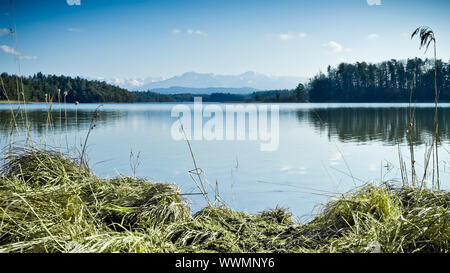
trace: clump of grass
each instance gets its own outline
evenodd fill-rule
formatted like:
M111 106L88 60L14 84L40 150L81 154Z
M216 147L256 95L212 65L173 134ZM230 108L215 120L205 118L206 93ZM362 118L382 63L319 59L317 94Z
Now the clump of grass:
M361 188L338 197L337 199L325 204L320 214L310 222L304 225L299 229L295 229L292 233L288 235L290 239L287 246L289 248L303 247L312 249L318 252L367 252L366 248L368 244L377 240L377 228L386 225L392 221L396 221L401 218L401 206L399 201L395 195L391 195L386 187L379 186L368 185Z
M321 212L310 222L303 224L298 223L289 211L279 207L256 214L236 211L226 206L208 206L193 215L178 188L173 185L128 177L118 177L111 179L101 179L77 162L57 152L26 150L9 159L2 169L0 180L0 252L448 252L450 248L450 237L449 212L450 196L448 192L405 187L397 188L386 185L366 185L336 198L323 206Z
M286 231L289 227L294 225L291 218L291 214L285 210L279 209L267 211L260 214L253 215L243 212L238 212L226 207L217 207L207 206L196 214L191 221L173 226L169 237L179 248L189 252L201 252L205 251L212 252L272 252L277 250L274 244L278 235Z
M84 167L81 168L77 166L77 160L73 158L64 157L58 152L50 150L39 150L32 148L20 149L22 148L14 148L15 153L8 153L7 157L4 164L0 170L1 173L10 177L16 177L32 186L55 185L62 183L65 181L80 181L91 175L88 169Z
M122 177L109 180L96 177L85 168L80 166L77 161L63 156L59 152L28 150L21 154L17 154L3 166L3 173L0 179L0 252L69 252L78 250L83 251L115 251L119 249L118 242L141 238L145 234L154 233L172 221L181 221L190 217L189 208L182 199L177 188L172 185ZM109 246L101 245L101 238L106 239L102 242ZM123 245L127 252L132 250ZM143 247L136 245L136 251Z
M403 237L402 239L405 243L397 246L398 249L404 252L449 252L450 248L450 193L442 191L433 191L425 189L418 192L413 188L405 188L403 189L397 189L396 192L402 202L404 210L403 219L399 228Z
M293 233L294 240L288 244L291 248L297 245L305 247L313 247L314 251L323 252L414 252L420 251L449 252L450 229L449 222L450 211L448 207L450 194L446 192L428 191L408 187L394 188L387 186L380 186L368 185L356 191L349 193L325 205L322 213L312 221Z
M101 201L102 204L100 208L102 217L107 223L113 226L117 224L128 229L162 226L174 222L184 221L190 217L190 210L185 201L182 199L178 188L172 185L164 183L151 183L145 180L128 177L117 177L106 182L89 185L88 194L87 198L89 203Z

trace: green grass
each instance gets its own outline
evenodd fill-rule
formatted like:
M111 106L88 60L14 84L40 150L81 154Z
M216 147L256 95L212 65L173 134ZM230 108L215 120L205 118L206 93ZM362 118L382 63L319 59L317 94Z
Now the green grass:
M1 171L0 184L0 252L449 252L450 224L450 196L449 192L422 190L415 188L394 188L388 185L377 186L369 184L337 197L323 206L320 213L310 222L303 224L297 223L286 209L277 208L256 214L235 211L227 207L216 207L208 206L193 215L176 185L126 177L102 179L91 173L89 169L80 167L80 163L57 152L33 150L21 151L8 157Z

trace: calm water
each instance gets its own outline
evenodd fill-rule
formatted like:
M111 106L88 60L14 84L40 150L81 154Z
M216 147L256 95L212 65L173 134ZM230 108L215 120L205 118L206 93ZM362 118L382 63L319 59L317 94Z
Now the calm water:
M191 144L198 164L204 171L211 184L218 182L220 194L231 207L253 213L277 206L288 207L295 215L308 217L315 212L316 205L329 199L330 194L343 192L367 181L396 180L400 179L398 145L407 163L409 156L406 140L406 127L409 109L407 104L280 104L279 124L280 132L278 150L271 152L260 152L260 142L247 140L223 141L192 141ZM186 142L172 140L171 128L176 119L171 117L172 104L150 104L106 104L101 107L88 143L88 155L91 168L101 177L112 177L120 174L133 175L129 152L140 153L139 164L136 169L136 176L176 183L184 193L197 192L188 172L194 168ZM46 106L42 104L26 105L31 128L32 138L37 142L58 146L79 147L87 133L93 112L98 104L67 105L66 109L54 105L52 109L52 127L46 129L47 114ZM433 104L419 104L415 110L416 122L414 134L419 175L422 176L425 147L430 144L433 119ZM442 180L449 181L449 171L447 166L450 135L450 104L440 104L440 129L443 146L440 153ZM0 105L1 139L2 146L6 145L11 116L10 105ZM191 197L194 210L206 205L200 197ZM19 105L12 105L13 110L18 110ZM450 183L444 183L447 189Z

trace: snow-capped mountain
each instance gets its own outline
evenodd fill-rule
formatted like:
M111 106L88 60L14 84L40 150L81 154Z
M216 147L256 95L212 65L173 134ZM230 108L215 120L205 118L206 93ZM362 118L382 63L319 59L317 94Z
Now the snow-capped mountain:
M301 77L283 76L269 76L264 74L253 72L248 72L238 75L221 75L209 73L204 73L188 72L179 76L175 76L165 80L152 82L141 86L141 90L146 90L158 88L168 88L176 86L182 87L201 88L217 87L228 88L240 88L245 87L260 90L283 89L291 89L296 87L298 83L306 81L306 79Z
M221 89L226 88L230 88L230 90L239 89L242 91L246 88L248 90L263 90L286 89L294 89L299 83L303 83L307 80L305 77L283 76L272 76L250 71L245 73L237 75L224 75L209 73L205 73L187 72L181 75L165 79L161 77L131 78L122 79L118 78L114 79L99 79L132 91L142 91L156 89L164 89L180 87L189 88L216 88Z
M144 90L142 86L156 82L160 82L166 79L162 77L158 77L132 78L105 78L99 77L95 79L98 80L104 81L110 84L114 85L130 90Z

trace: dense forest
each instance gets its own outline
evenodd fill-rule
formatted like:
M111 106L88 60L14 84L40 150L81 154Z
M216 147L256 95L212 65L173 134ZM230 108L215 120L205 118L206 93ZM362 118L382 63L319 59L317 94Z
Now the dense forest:
M329 101L346 102L376 102L409 101L411 86L413 87L412 101L434 101L434 60L417 58L404 61L392 60L386 61L376 64L371 64L364 62L358 62L354 64L341 63L335 68L328 67L326 74L321 73L313 78L308 85L308 89L309 97L311 102L325 102ZM438 89L440 93L439 100L446 101L450 100L450 64L442 61L438 59L437 66L437 77Z
M187 93L188 94L162 94L150 91L144 92L130 92L127 90L107 83L103 81L88 80L79 77L73 78L66 76L44 75L40 72L32 76L21 78L15 75L1 74L0 100L22 101L23 99L21 92L23 86L26 102L45 102L47 93L47 100L58 101L58 90L60 90L60 101L63 102L66 91L66 102L71 103L77 101L81 103L98 102L189 102L194 101L194 96L201 96L204 102L300 102L306 100L306 94L304 86L300 83L295 90L281 90L259 91L244 95L228 93L216 93L199 95Z
M23 100L21 93L23 87L26 102L45 102L47 93L47 100L58 101L58 88L60 91L60 97L61 103L64 99L66 93L66 102L134 102L135 100L133 95L125 89L114 86L101 81L95 81L84 79L79 77L73 78L65 76L44 75L40 72L32 76L21 78L15 75L9 75L6 73L1 73L1 85L0 100Z

